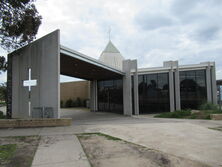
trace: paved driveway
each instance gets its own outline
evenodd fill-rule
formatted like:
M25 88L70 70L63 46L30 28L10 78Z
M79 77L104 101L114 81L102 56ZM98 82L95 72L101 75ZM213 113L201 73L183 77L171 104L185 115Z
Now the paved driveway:
M153 115L149 114L147 115L131 116L133 117L128 116L124 116L120 114L111 113L107 112L90 112L89 109L83 108L70 108L68 109L61 109L61 117L67 118L72 118L73 122L73 125L93 125L122 124L140 124L161 123L180 123L184 122L185 123L189 123L199 125L205 127L213 127L222 126L222 121L204 120L183 119L169 119L153 118Z

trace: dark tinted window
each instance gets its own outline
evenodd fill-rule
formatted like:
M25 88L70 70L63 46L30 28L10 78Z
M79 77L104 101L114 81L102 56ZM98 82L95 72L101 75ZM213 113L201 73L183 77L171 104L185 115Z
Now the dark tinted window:
M119 113L123 113L123 85L122 80L107 80L105 81L98 81L98 109L99 111L114 112Z
M169 82L168 73L162 73L158 74L151 74L139 75L138 79L139 95L139 105L140 113L147 113L162 112L169 111Z
M206 86L206 77L205 70L197 70L195 71L184 71L180 72L180 87L181 103L181 107L182 109L186 109L190 108L191 109L198 109L199 105L200 105L205 102L206 102L207 97Z

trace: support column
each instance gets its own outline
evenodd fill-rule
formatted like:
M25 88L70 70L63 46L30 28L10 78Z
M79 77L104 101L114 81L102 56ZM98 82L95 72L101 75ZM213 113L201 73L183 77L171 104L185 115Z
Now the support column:
M175 111L174 96L174 85L173 72L172 65L171 68L169 72L169 89L170 103L170 112L174 112Z
M92 112L94 112L98 110L97 103L97 82L98 81L94 80L90 82L90 108Z
M181 106L180 93L180 83L179 72L178 63L177 66L176 70L174 74L175 74L175 98L176 106L176 110L181 110Z
M133 81L134 85L133 83L134 102L134 111L135 115L139 115L139 107L138 92L138 77L137 64L137 60L132 60L131 63L131 68L133 68L133 77L134 81L133 79L134 83Z
M213 66L211 68L211 75L212 83L211 81L212 87L212 100L213 104L217 104L217 94L216 79L215 64L215 62L213 62Z
M123 63L123 71L125 72L125 76L123 76L123 104L124 112L123 110L124 115L128 115L131 116L132 114L132 102L131 85L131 77L130 73L131 69L131 60L124 60Z
M212 103L212 91L211 86L212 88L211 83L211 73L210 66L210 62L208 62L208 65L206 69L206 77L207 91L207 101L211 103Z

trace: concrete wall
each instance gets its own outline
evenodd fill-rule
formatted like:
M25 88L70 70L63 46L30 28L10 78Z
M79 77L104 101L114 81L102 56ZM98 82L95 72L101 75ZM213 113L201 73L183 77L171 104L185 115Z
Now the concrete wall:
M51 107L54 113L54 117L56 118L60 117L59 113L60 103L59 74L60 76L60 40L59 29L53 32L14 52L8 55L9 64L8 85L8 91L11 96L8 96L8 100L10 103L8 106L7 113L12 113L12 118L29 118L33 116L29 114L29 101L31 102L30 107L31 113L35 112L37 107ZM31 70L31 79L37 80L37 85L32 87L30 97L29 99L29 92L28 87L23 87L23 81L28 80L29 76L29 67Z
M169 91L170 107L170 112L174 112L175 110L175 94L174 90L175 92L174 86L175 88L174 77L174 68L177 67L178 67L178 61L165 61L167 62L163 62L163 66L165 67L169 67L170 68L168 73L169 75ZM179 89L178 90L179 92Z
M131 74L133 74L134 80L134 109L135 115L138 115L139 113L138 96L138 81L137 64L137 60L124 60L123 63L123 70L125 73L125 75L123 77L123 111L124 115L126 115L130 116L133 114L132 101L132 85Z
M132 115L132 93L131 84L132 86L131 79L131 60L124 60L123 63L123 70L125 73L125 75L123 77L123 111L124 115L128 115L128 116Z
M212 67L211 68L211 74L212 84L211 82L212 86L212 100L213 104L217 104L217 93L216 78L216 68L215 70L216 66L215 68L215 62L214 62Z
M90 97L90 81L76 81L72 82L60 83L60 100L64 102L68 100L69 99L75 99L79 97L81 99L89 99Z

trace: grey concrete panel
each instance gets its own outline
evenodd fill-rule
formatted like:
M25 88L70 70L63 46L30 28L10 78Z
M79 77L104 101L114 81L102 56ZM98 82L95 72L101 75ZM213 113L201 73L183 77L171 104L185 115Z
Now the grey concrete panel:
M177 67L178 65L178 61L164 61L163 63L163 67Z
M98 111L97 98L98 100L97 95L97 82L98 81L94 80L90 82L90 98L91 96L90 101L90 110L93 112Z
M12 90L13 94L12 99L12 118L20 117L19 116L19 88L20 87L19 80L19 55L11 57L12 61L12 67L13 67L12 71L13 75L12 80Z
M39 46L38 50L42 48L43 54L39 55L35 55L39 57L39 63L40 63L37 70L39 75L37 79L38 84L39 86L37 87L33 87L33 92L35 88L39 88L40 97L39 95L40 106L51 107L53 107L54 112L54 116L55 118L59 118L60 98L60 83L59 79L60 71L60 50L59 52L60 47L59 40L60 42L59 31L56 31L46 36L40 41L39 42ZM36 62L32 61L32 65Z
M17 57L18 57L19 63L19 97L19 117L24 118L28 118L29 116L29 102L28 104L29 98L29 94L28 87L24 87L23 85L23 81L28 79L28 74L29 62L31 49L30 46L27 46L27 49L23 50L19 54ZM15 71L13 68L13 72Z
M170 112L171 112L175 111L175 107L174 100L175 102L174 97L174 81L173 76L173 72L172 68L169 72L169 89L170 103Z
M59 29L53 32L20 49L10 54L12 58L12 109L13 117L25 118L29 116L29 100L31 101L31 111L36 107L52 107L54 112L54 117L57 118L59 117L60 100L60 84L59 80L60 70L60 48ZM29 68L31 68L31 79L37 79L37 86L33 86L31 89L31 98L29 99L29 94L28 87L23 87L23 81L28 80Z
M133 91L135 92L133 92L134 98L134 111L135 115L139 115L139 106L138 91L138 73L137 64L137 60L132 60L131 63L131 70L135 71L133 72L133 76L134 82L132 83L134 83L133 87Z
M175 102L176 104L176 109L180 109L180 92L179 94L180 89L179 80L179 76L178 61L165 61L164 63L163 61L163 66L166 67L170 67L169 72L169 89L170 105L170 112L176 111L175 110ZM175 83L174 80L174 76L175 74ZM175 72L174 74L174 69L176 68Z
M212 86L212 100L213 104L217 104L217 94L216 79L216 73L215 66L215 62L212 64L214 64L211 68L211 74L212 84L211 82Z
M181 108L181 103L180 99L181 101L180 96L180 81L179 74L179 70L178 65L176 69L176 70L174 74L175 74L175 84L174 82L175 86L175 96L176 110L180 110Z
M28 112L28 89L24 88L23 85L23 80L26 80L28 74L26 70L27 70L28 61L27 60L27 54L24 53L24 50L20 49L19 51L14 52L8 55L11 57L12 61L12 118L27 118L29 117Z
M208 65L206 69L206 77L207 91L207 101L211 103L212 101L212 96L211 81L211 69L210 71L211 67L210 69L210 63L208 63Z
M125 76L123 78L123 99L124 115L130 115L128 116L132 115L132 101L131 84L131 77L130 73L131 69L131 60L124 60L123 63L123 72L125 72Z

